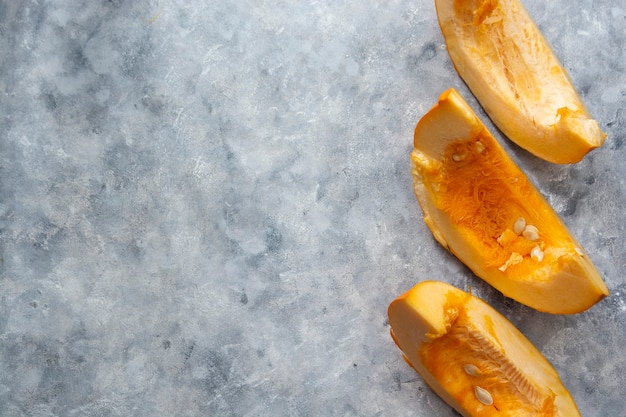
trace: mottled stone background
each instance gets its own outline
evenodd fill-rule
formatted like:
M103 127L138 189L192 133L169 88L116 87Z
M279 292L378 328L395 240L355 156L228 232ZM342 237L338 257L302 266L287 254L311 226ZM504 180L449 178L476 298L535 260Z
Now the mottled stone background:
M611 296L587 312L574 316L554 316L536 312L500 296L436 243L425 226L413 193L408 160L414 125L445 88L456 87L477 111L481 110L452 67L444 47L432 1L384 0L349 1L225 0L79 1L1 0L0 7L0 416L455 416L405 363L389 337L385 311L390 301L422 279L440 279L475 292L516 323L554 365L586 416L621 416L625 408L626 364L625 138L626 122L626 8L621 0L529 0L525 4L563 62L590 109L608 135L605 145L574 166L558 166L543 162L497 136L550 201L586 248L611 290Z

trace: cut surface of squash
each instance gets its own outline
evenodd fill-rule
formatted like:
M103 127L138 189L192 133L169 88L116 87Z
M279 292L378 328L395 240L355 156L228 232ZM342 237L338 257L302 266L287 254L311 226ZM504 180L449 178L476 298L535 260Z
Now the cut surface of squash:
M592 118L559 60L519 0L435 0L438 19L450 57L456 69L498 128L515 143L539 157L554 163L572 163L580 161L589 151L602 145L606 135Z
M392 338L402 352L407 363L418 372L435 393L462 415L468 417L480 416L519 417L529 416L552 417L571 417L580 416L577 406L550 363L513 324L482 300L446 283L434 281L423 281L391 303L388 312Z
M609 294L608 289L590 259L557 214L495 139L455 89L449 89L441 95L437 104L421 118L415 129L414 146L411 156L415 195L424 213L424 220L438 242L448 249L480 277L505 295L540 311L558 314L570 314L584 311Z

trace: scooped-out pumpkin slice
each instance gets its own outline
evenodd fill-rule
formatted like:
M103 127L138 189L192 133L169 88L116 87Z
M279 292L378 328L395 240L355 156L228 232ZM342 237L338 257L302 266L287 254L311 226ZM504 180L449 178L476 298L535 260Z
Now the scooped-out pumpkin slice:
M606 135L589 113L565 69L519 0L435 0L438 18L451 60L460 76L464 80L492 120L506 136L521 147L541 158L554 163L572 163L580 161L589 151L602 145Z
M437 104L421 118L416 127L411 158L415 194L424 214L424 220L436 239L481 278L508 297L542 312L557 314L572 314L584 311L609 294L608 289L588 256L554 210L500 145L456 90L450 88L441 95Z
M474 296L446 283L434 281L423 281L389 304L388 314L392 338L403 353L405 361L417 371L434 392L463 416L534 417L571 417L580 416L576 404L553 367L533 345L514 325L485 302Z

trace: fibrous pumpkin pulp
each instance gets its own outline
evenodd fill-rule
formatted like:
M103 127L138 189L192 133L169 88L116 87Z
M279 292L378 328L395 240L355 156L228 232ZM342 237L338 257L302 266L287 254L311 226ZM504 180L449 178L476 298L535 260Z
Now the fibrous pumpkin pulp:
M500 145L456 90L450 89L441 95L438 102L417 124L414 137L414 149L411 156L415 193L424 213L424 219L437 241L452 252L477 275L507 296L540 311L558 314L569 314L584 311L607 295L608 289L588 256L554 210Z
M427 281L418 284L390 304L388 314L392 337L408 363L441 398L465 417L481 416L518 417L575 417L580 415L573 399L562 383L555 369L521 332L513 324L482 300L443 282Z
M554 163L572 163L580 161L589 151L602 145L606 136L597 123L593 120L559 60L519 0L435 0L439 22L451 60L460 76L467 84L482 106L499 129L514 142L539 157Z

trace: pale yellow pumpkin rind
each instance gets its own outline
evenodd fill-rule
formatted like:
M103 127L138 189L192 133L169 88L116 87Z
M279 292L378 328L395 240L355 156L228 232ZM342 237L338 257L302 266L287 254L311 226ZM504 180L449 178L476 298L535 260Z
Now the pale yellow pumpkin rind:
M602 145L607 136L591 116L563 66L519 0L435 0L438 18L451 60L460 76L464 80L492 120L507 137L526 150L547 161L561 164L578 162L591 150Z
M434 281L424 281L390 303L388 314L392 338L403 353L405 359L444 401L465 417L484 416L534 416L575 417L580 415L575 403L552 366L524 335L504 317L483 301L446 283ZM469 332L481 341L482 346L475 346L470 339L466 345L462 339L457 348L438 353L445 356L445 361L432 362L428 345L448 337L463 339ZM493 398L493 405L485 405L478 400L474 390L481 385ZM484 373L484 377L476 377L466 371L468 365ZM486 360L490 360L493 365L486 365Z
M469 106L453 88L441 94L439 101L416 125L414 140L414 149L411 156L415 195L424 213L424 220L438 242L448 249L477 275L508 297L540 311L556 314L572 314L584 311L608 295L608 289L588 256L552 208L488 131ZM521 213L545 235L545 242L541 242L545 258L540 263L531 259L529 253L524 254L522 262L518 265L506 266L504 262L511 254L499 249L494 237L484 236L483 226L473 228L454 219L453 211L472 205L458 202L458 207L454 207L456 195L452 196L452 204L447 206L443 203L442 179L448 147L464 141L470 143L481 140L492 158L496 158L503 172L491 170L490 177L499 179L494 187L480 190L485 201L490 201L489 193L500 193L499 200ZM497 215L507 216L511 229L517 216L509 207ZM491 248L485 249L484 241L490 241Z

